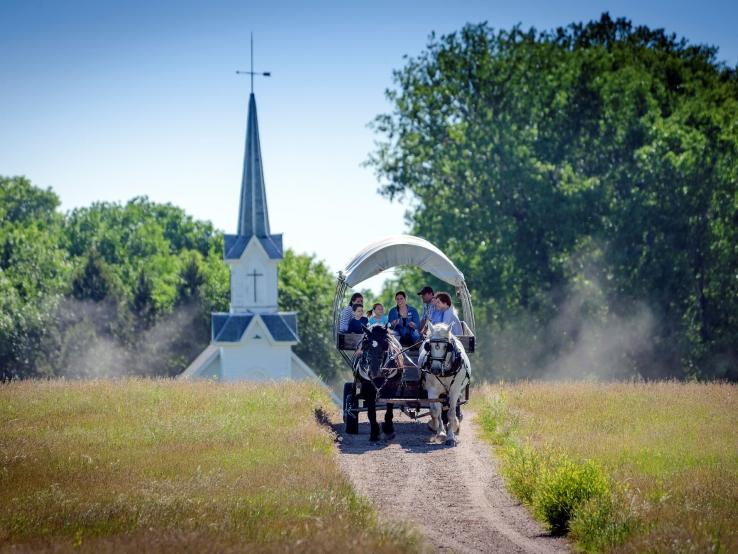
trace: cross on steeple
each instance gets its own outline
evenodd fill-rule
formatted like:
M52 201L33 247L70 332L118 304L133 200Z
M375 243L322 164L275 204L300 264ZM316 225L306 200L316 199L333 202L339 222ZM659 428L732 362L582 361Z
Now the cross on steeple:
M253 95L254 83L254 75L267 77L272 76L270 72L254 72L253 53L253 33L251 33L251 66L250 71L246 71L236 70L236 74L245 74L250 75L251 87L251 92Z
M253 289L254 303L258 302L257 301L257 296L256 292L257 288L257 280L256 282L257 277L260 277L264 275L260 273L258 273L255 268L251 273L247 274L248 277L253 277L254 281L253 285Z

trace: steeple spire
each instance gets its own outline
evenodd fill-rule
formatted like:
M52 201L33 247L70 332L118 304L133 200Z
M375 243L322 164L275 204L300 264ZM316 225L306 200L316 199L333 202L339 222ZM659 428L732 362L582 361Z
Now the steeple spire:
M255 235L260 238L270 236L270 232L261 154L255 98L253 91L253 81L254 75L269 77L270 72L255 72L253 65L253 32L251 38L251 64L250 71L236 71L237 74L249 74L251 79L251 91L249 99L248 120L240 202L238 228L238 235L245 236Z
M264 237L270 236L270 231L262 162L255 97L251 92L249 99L248 120L243 171L237 235Z

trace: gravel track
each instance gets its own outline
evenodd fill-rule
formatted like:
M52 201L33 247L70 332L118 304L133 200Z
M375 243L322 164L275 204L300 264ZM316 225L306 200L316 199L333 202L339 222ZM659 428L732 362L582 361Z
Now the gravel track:
M380 515L390 521L406 521L417 527L439 552L480 553L556 553L569 551L566 539L549 536L520 503L510 497L497 470L497 460L493 457L490 447L476 436L472 413L466 410L457 447L429 444L431 434L426 427L427 419L415 422L396 410L395 427L397 436L394 440L373 445L368 442L369 427L362 413L358 436L344 434L342 425L335 427L339 432L339 463L361 495L373 502ZM380 412L377 419L381 422L384 413Z

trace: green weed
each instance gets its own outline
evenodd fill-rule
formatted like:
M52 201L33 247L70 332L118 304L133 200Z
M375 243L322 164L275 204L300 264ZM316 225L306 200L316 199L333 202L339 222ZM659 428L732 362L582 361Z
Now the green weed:
M699 384L670 382L601 384L581 383L523 383L478 388L473 400L485 437L496 446L501 459L501 471L512 493L531 507L534 513L556 533L567 529L580 549L593 552L675 552L683 551L738 552L738 386L724 383Z
M590 460L578 464L564 455L557 460L553 466L542 470L538 480L537 486L532 495L532 502L535 513L541 520L545 521L550 531L555 535L562 535L568 532L570 519L575 516L585 502L595 499L608 498L610 493L610 486L609 481L599 466Z

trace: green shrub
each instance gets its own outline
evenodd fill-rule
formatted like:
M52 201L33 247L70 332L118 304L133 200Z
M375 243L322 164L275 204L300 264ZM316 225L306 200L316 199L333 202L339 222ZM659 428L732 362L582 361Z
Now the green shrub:
M574 515L576 510L585 502L594 498L609 496L610 492L609 480L599 466L590 460L579 464L566 457L562 457L556 464L542 470L537 481L537 486L533 496L533 507L537 516L546 523L552 533L556 535L564 535L569 529L569 522Z
M643 526L639 517L639 508L635 506L626 489L622 487L608 496L596 496L583 503L576 511L569 524L570 534L580 548L587 552L601 552L623 543L637 530Z
M528 446L521 446L508 444L502 454L505 462L502 468L502 473L506 480L508 487L514 495L526 504L532 504L534 495L538 486L538 480L544 469L543 459L534 449Z
M486 436L493 444L502 445L507 443L514 428L517 422L516 416L510 411L504 395L496 395L491 397L486 401L482 410L480 410L480 421Z

